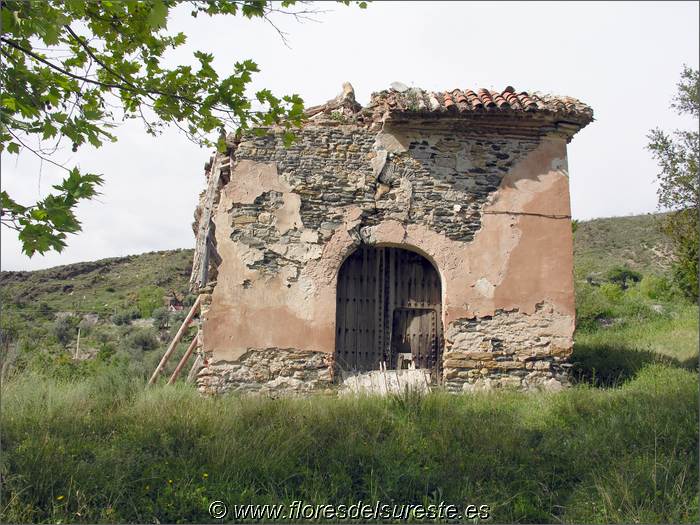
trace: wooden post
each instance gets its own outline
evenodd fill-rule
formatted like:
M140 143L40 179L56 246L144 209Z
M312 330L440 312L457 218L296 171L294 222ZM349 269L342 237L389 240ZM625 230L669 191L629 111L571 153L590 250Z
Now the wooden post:
M209 231L208 228L206 232L207 238L203 245L203 253L201 263L201 269L198 283L201 288L206 285L208 278L209 256L210 247L210 243L208 239L209 235Z
M162 371L175 349L180 340L186 331L200 304L202 295L198 295L196 300L192 307L173 340L166 351L153 374L149 380L148 385L153 384L158 376Z
M75 355L74 359L77 360L78 360L79 356L80 341L81 329L82 328L78 327L77 338Z
M173 384L177 378L196 347L198 342L198 337L196 334L195 336L173 372L167 384Z
M202 367L202 355L198 354L188 374L186 381L189 383L195 380L196 375Z

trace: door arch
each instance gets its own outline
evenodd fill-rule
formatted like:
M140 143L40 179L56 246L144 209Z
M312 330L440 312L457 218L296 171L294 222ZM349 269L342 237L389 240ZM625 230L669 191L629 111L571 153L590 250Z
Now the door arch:
M405 368L412 362L416 368L432 369L435 379L440 377L443 340L441 301L442 294L439 274L430 261L418 253L401 248L361 244L344 262L338 273L336 301L336 364L343 370L365 371L379 369L382 362L388 369Z

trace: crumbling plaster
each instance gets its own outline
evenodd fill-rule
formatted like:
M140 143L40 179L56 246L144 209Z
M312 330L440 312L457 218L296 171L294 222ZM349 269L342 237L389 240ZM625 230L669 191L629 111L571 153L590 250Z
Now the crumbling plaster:
M300 211L303 199L279 171L277 161L236 160L229 183L223 188L215 218L217 247L222 260L204 328L204 349L216 361L235 361L252 348L293 348L333 354L335 342L335 279L342 262L360 242L403 247L420 252L432 261L441 276L443 296L443 321L446 328L457 319L491 316L498 310L534 313L538 304L549 304L559 316L550 331L561 337L572 337L574 318L572 242L565 137L554 135L542 138L536 146L515 162L480 209L480 226L469 243L452 239L427 225L410 221L409 212L412 197L410 172L402 174L399 183L382 188L381 175L388 158L403 159L410 166L418 162L409 155L408 145L422 139L431 144L439 142L446 134L384 128L366 157L367 172L355 173L354 185L371 193L378 207L385 202L391 209L378 224L366 223L364 208L352 203L336 207L342 221L324 243L316 229L305 228ZM300 269L291 264L270 275L250 266L263 258L263 250L231 239L235 228L230 214L234 206L253 203L261 195L274 191L282 195L282 205L271 213L258 215L255 220L272 222L280 237L296 229L300 235L297 243L277 243L269 248L281 257L303 262ZM456 154L454 163L465 162Z

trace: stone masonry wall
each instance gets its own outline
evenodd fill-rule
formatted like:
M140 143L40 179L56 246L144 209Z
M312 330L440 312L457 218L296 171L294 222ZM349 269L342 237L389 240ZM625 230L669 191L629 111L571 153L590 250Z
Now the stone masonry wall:
M251 349L236 362L216 362L204 368L198 375L198 385L200 392L210 395L230 392L243 393L261 393L274 396L283 393L306 393L332 387L332 375L331 356L321 352L312 352L294 349L269 348L271 349Z
M533 315L524 315L516 311L496 311L493 316L457 320L450 325L446 332L447 347L444 357L444 375L446 388L451 391L487 389L501 387L511 387L527 389L543 387L554 390L559 389L568 384L567 369L570 365L564 362L571 352L572 338L559 335L560 330L553 329L558 324L570 325L573 321L567 316L558 315L550 305L540 304Z
M197 378L200 390L207 393L305 391L327 388L333 378L333 335L335 282L319 282L319 272L333 276L345 255L360 242L377 242L365 233L392 223L406 230L420 228L455 250L454 259L459 259L458 249L469 246L483 228L484 210L504 186L504 178L539 147L542 141L531 134L518 137L434 128L405 131L400 147L365 126L334 123L304 127L291 147L284 147L280 133L244 138L234 150L231 180L223 190L216 221L216 243L223 260L204 328L204 349L209 359ZM451 305L467 312L456 319L448 319L445 329L444 385L453 391L512 385L525 389L537 385L556 387L566 384L564 361L570 352L573 315L559 311L542 297L535 313L497 310L490 316L468 315L469 304ZM439 265L447 307L454 290L476 285L447 278L447 270ZM509 256L500 245L493 245L494 260ZM510 236L518 221L512 220L509 227L498 226ZM450 258L435 246L435 257ZM322 324L324 336L315 337ZM418 246L430 256L431 248ZM301 331L298 337L285 332ZM344 238L342 250L335 247Z
M406 154L388 154L376 144L376 134L359 127L339 126L318 126L304 129L291 147L285 149L281 137L272 135L252 138L241 143L235 151L235 161L275 162L280 177L299 198L299 216L302 228L292 228L281 234L275 223L275 212L283 206L283 193L275 191L264 192L251 203L239 204L230 210L233 233L230 239L262 251L262 257L248 266L272 275L285 266L292 266L297 274L308 259L309 251L321 255L312 245L322 246L343 223L344 207L357 206L362 210L361 227L369 227L388 219L404 223L422 224L457 241L470 242L480 226L480 209L490 194L496 191L505 173L526 154L537 146L537 141L461 136L446 132L436 132L419 141L412 141ZM380 170L373 169L372 161L383 154L387 157Z

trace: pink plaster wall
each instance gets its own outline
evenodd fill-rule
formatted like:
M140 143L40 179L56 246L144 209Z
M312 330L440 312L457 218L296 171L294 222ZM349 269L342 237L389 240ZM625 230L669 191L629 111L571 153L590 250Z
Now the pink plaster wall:
M369 229L369 242L413 249L427 256L437 267L442 279L444 326L459 318L491 315L499 309L533 313L538 303L546 302L561 316L554 333L567 337L572 336L574 324L573 252L566 150L566 139L554 136L543 140L538 147L512 168L483 209L481 228L470 243L454 241L421 225L409 225L406 229L397 221L386 221ZM293 348L333 353L335 343L335 281L339 267L355 246L349 231L360 222L361 210L355 206L345 208L345 221L324 246L310 242L301 246L307 263L295 282L289 282L283 270L270 278L250 269L245 265L261 257L261 251L230 240L232 228L228 211L238 203L248 202L264 191L274 189L283 193L285 202L277 222L279 228L300 228L305 238L313 238L313 232L306 231L299 216L299 198L278 176L275 164L244 161L236 165L230 181L223 191L215 219L217 244L222 260L204 328L204 350L212 353L214 360L234 361L250 348Z

